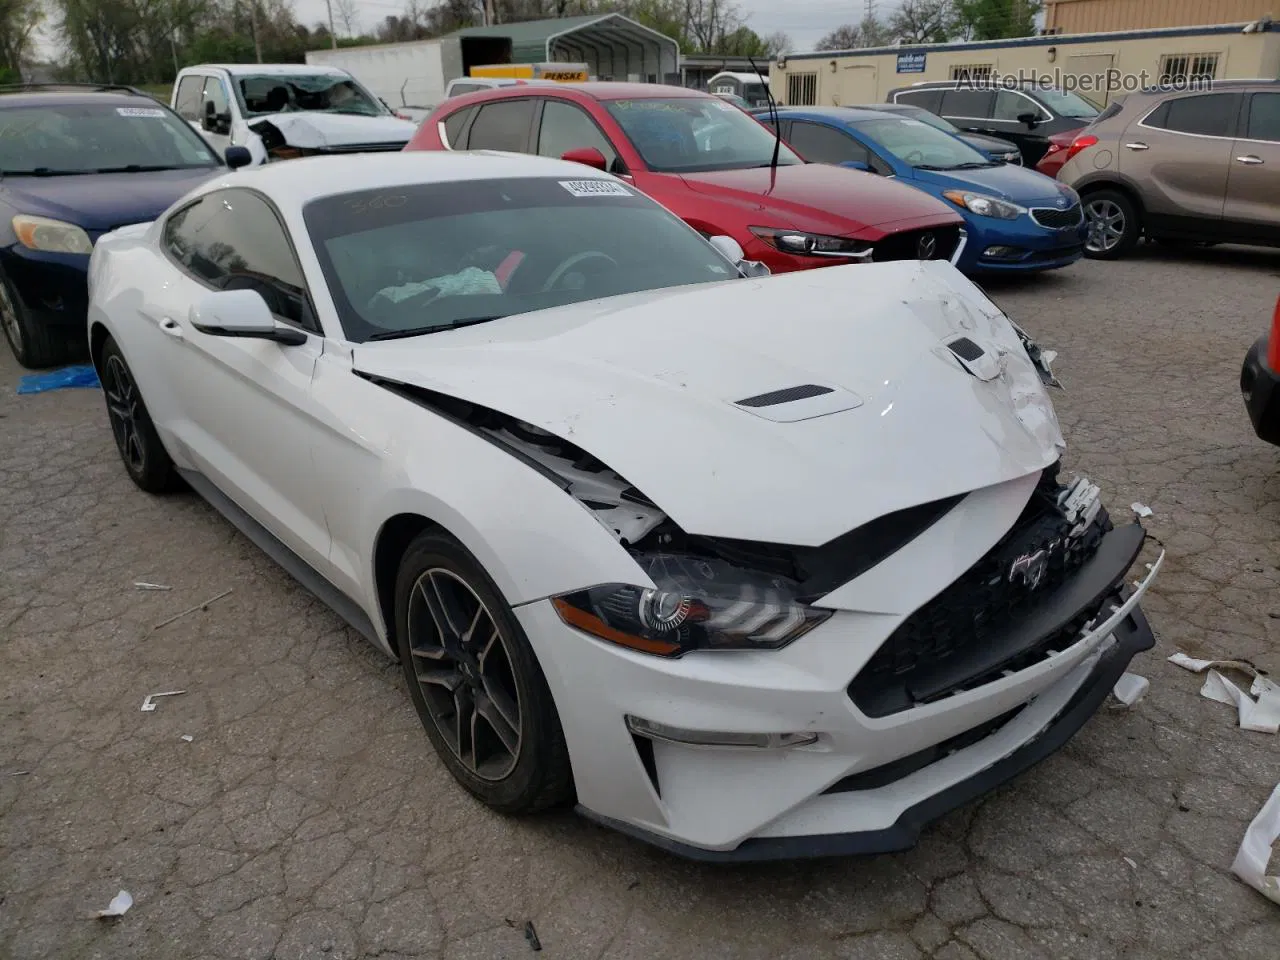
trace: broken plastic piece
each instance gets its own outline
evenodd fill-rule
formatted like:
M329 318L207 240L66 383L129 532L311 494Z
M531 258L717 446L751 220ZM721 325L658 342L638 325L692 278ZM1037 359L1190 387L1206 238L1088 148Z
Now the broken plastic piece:
M532 920L526 922L524 929L524 934L533 951L537 952L542 950L542 946L538 937Z
M191 735L182 735L180 739L188 743L193 741L194 737Z
M155 698L179 695L186 693L185 689L176 691L160 692L150 694L145 698L140 710L144 712L151 712L156 710L157 704Z
M1152 516L1153 511L1146 505L1140 502L1135 502L1131 504L1131 508L1138 517L1145 518Z
M67 388L97 388L100 384L94 367L90 365L76 365L44 373L27 375L20 379L17 392L20 396Z
M1280 876L1267 876L1265 872L1277 839L1280 835L1280 785L1278 785L1247 829L1231 869L1243 881L1275 903L1280 904Z
M110 902L106 909L96 911L94 917L98 919L105 919L123 916L133 905L133 899L128 891L121 889Z
M152 629L157 630L190 614L204 609L216 601L226 597L232 593L232 589L227 589L221 593L201 603L191 607L155 625Z
M1132 868L1136 870L1137 868L1137 863L1132 859L1128 857L1124 857L1123 860L1127 864Z
M1113 688L1113 694L1124 707L1131 707L1142 699L1150 689L1150 683L1148 679L1137 674L1126 672L1119 679Z
M1219 661L1199 660L1180 653L1169 657L1170 662L1196 673L1209 672L1200 694L1205 698L1237 707L1239 728L1250 731L1275 734L1280 732L1280 686L1261 674L1252 664L1242 660ZM1235 671L1251 678L1252 684L1247 694L1224 675L1228 671Z
M133 584L136 589L151 591L168 591L172 589L170 586L146 582L136 582Z

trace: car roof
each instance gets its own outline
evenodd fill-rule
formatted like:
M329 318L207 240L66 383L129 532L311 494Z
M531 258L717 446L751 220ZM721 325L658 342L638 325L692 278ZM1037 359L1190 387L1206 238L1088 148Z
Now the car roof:
M678 98L719 100L710 93L678 86L635 82L590 81L578 83L553 83L559 92L573 96L600 101L646 99L669 99ZM503 87L466 94L467 102L482 102L487 99L497 99L530 95L529 85ZM546 90L546 86L537 86L538 90Z
M827 107L805 106L803 107L778 107L778 113L782 115L811 117L837 123L851 123L865 120L890 118L899 119L877 108L851 107ZM768 107L753 111L758 116L768 114Z
M194 64L183 71L221 70L233 75L277 75L281 76L300 75L326 75L345 76L349 75L347 71L333 66L304 64L264 64L256 63L216 64Z
M525 154L494 151L420 151L309 157L247 167L213 179L202 186L200 194L216 189L239 187L261 190L283 209L298 210L312 200L366 190L391 189L423 184L537 177L561 177L578 181L589 179L617 182L616 178L578 163Z
M26 85L0 88L0 108L57 105L85 105L97 103L110 104L123 104L136 103L140 100L154 106L166 106L143 92L125 88L102 88L87 84L77 90L74 85L60 85L56 84L43 88L39 85Z

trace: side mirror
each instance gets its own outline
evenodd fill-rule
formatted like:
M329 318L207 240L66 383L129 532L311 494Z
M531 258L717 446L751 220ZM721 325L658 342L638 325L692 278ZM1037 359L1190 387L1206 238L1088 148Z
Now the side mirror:
M1037 114L1030 112L1018 114L1017 120L1025 125L1030 129L1034 129L1041 121Z
M601 151L593 147L571 149L562 154L561 159L567 161L578 163L597 169L603 172L607 172L608 163Z
M719 235L708 238L708 242L723 256L736 266L741 276L745 278L762 277L769 276L772 272L764 263L757 261L749 261L745 259L745 253L739 243L731 237L723 235Z
M848 160L840 163L840 167L857 170L864 172L874 172L867 162L856 160Z
M304 332L276 321L262 295L252 290L224 290L208 293L189 309L189 319L192 326L202 333L213 336L248 338L270 340L283 345L301 345L308 339Z
M252 155L249 149L244 146L228 146L225 151L225 159L228 166L233 170L250 165L252 162Z

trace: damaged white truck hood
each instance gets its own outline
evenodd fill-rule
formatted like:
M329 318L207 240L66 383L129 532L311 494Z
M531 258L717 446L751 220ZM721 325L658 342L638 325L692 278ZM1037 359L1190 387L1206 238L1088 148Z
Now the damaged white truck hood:
M1009 322L967 279L946 262L907 261L814 270L755 280L737 280L592 301L416 338L356 346L353 367L361 373L423 388L494 409L560 436L598 458L636 487L688 533L815 547L886 513L1041 471L1061 455L1063 438L1040 378Z
M301 149L320 149L378 143L407 142L417 130L414 124L392 116L367 116L318 112L286 112L256 117L248 124L256 132L264 123L275 127L288 145Z

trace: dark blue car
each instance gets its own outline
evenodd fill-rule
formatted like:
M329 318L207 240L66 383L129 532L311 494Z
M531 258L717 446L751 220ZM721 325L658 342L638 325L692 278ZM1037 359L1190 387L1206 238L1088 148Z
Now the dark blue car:
M1081 258L1087 230L1078 195L1069 187L1030 169L993 161L957 137L917 120L877 110L854 108L793 107L777 109L782 136L805 160L853 167L897 179L954 205L966 220L967 244L956 266L966 273L1040 271L1064 267ZM772 127L768 111L753 111L760 121Z
M0 325L18 362L30 368L53 366L83 354L86 348L87 269L94 242L105 232L126 225L153 220L174 202L207 178L227 169L226 164L184 120L147 95L127 87L57 84L0 88Z

